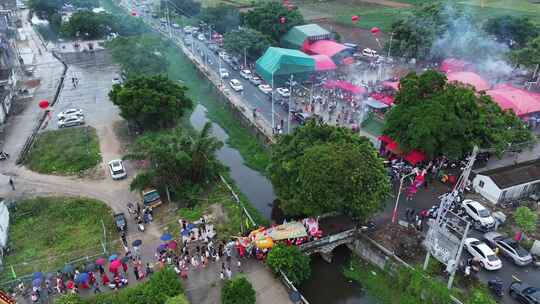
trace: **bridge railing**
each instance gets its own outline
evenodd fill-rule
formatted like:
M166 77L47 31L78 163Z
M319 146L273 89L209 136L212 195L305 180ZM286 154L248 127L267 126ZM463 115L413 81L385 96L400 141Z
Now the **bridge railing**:
M302 244L299 247L301 251L305 251L310 249L319 247L338 241L354 236L357 232L356 229L351 229L346 231L324 237L318 240L313 241Z

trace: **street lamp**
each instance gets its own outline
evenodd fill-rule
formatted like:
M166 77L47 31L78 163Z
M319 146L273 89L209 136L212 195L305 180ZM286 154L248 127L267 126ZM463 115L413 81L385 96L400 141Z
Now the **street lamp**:
M289 88L290 86L289 93L289 98L288 109L287 114L288 114L287 118L288 126L287 134L290 134L290 126L292 121L291 112L291 104L292 92L293 74L291 74L290 79Z
M401 176L399 190L396 199L395 206L393 210L392 217L392 223L394 223L395 224L397 220L397 212L399 203L400 195L402 191L403 183L405 179L406 178L412 175L417 174L417 168L415 168L412 172L402 177Z

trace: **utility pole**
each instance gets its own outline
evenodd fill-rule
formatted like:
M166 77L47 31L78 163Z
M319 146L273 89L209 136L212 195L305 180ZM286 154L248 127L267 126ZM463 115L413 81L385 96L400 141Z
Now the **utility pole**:
M244 69L247 69L247 61L246 48L244 48Z
M272 73L272 83L271 102L272 106L271 104L272 126L272 134L274 134L275 126L275 120L274 103L274 73Z
M289 102L287 114L288 114L287 119L288 124L287 129L287 134L290 134L290 126L292 121L291 116L291 101L293 93L292 89L293 77L295 75L291 74L290 78L289 89Z
M457 268L457 264L459 263L463 249L465 240L467 236L468 232L470 228L470 222L467 222L466 227L459 246L455 261L453 267L450 267L451 273L447 286L448 289L451 289L455 276L455 275Z
M394 36L394 32L391 32L391 34L389 44L388 54L387 57L390 58L392 45L393 37Z

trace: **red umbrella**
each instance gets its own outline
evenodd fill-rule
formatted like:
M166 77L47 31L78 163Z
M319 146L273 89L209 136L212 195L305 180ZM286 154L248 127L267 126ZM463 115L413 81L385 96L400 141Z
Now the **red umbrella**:
M44 99L40 101L39 100L38 106L42 109L47 109L49 106L49 101Z
M121 265L121 261L117 259L115 260L114 260L110 263L109 267L109 271L114 272L116 272Z
M177 242L173 240L171 241L167 244L167 247L172 250L175 250L177 247Z
M105 263L105 259L102 257L99 258L95 260L97 261L95 263L98 265L104 265Z
M377 27L374 27L372 28L371 28L370 32L375 35L376 33L377 35L380 31L381 30Z
M356 15L355 15L351 17L352 22L355 23L359 20L359 17Z
M72 280L68 280L66 284L66 288L69 289L73 289L74 285L74 282Z
M281 24L285 24L286 22L286 18L284 17L280 17L280 22Z

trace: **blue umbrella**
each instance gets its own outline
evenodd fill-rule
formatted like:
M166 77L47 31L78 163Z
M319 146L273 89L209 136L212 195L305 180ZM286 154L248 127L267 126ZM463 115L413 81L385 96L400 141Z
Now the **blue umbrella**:
M169 233L164 233L161 237L160 239L163 241L168 241L172 240L172 235Z
M195 229L195 225L191 223L188 223L187 226L187 230L189 231L193 229L194 227Z
M143 242L139 239L136 240L132 242L132 246L136 246L136 247L141 245L142 243Z
M119 257L115 254L114 254L110 256L108 260L110 261L108 262L112 262L112 261L117 259Z
M36 287L40 286L42 281L41 282L41 278L36 278L38 279L34 279L32 282L32 286L34 287Z
M184 236L188 236L189 232L187 229L182 229L181 231L181 235Z
M84 272L85 273L81 273L78 277L78 278L81 283L86 282L88 281L89 277L88 273Z
M289 299L294 303L298 303L301 299L301 295L300 293L296 291L293 291L289 293Z
M40 272L35 272L32 274L32 278L33 280L37 279L41 279L43 276L44 275Z
M158 246L157 249L158 252L162 252L166 250L167 246L166 244L162 244Z
M71 265L70 264L66 264L63 269L63 272L67 274L68 273L73 273L74 269L75 268Z

